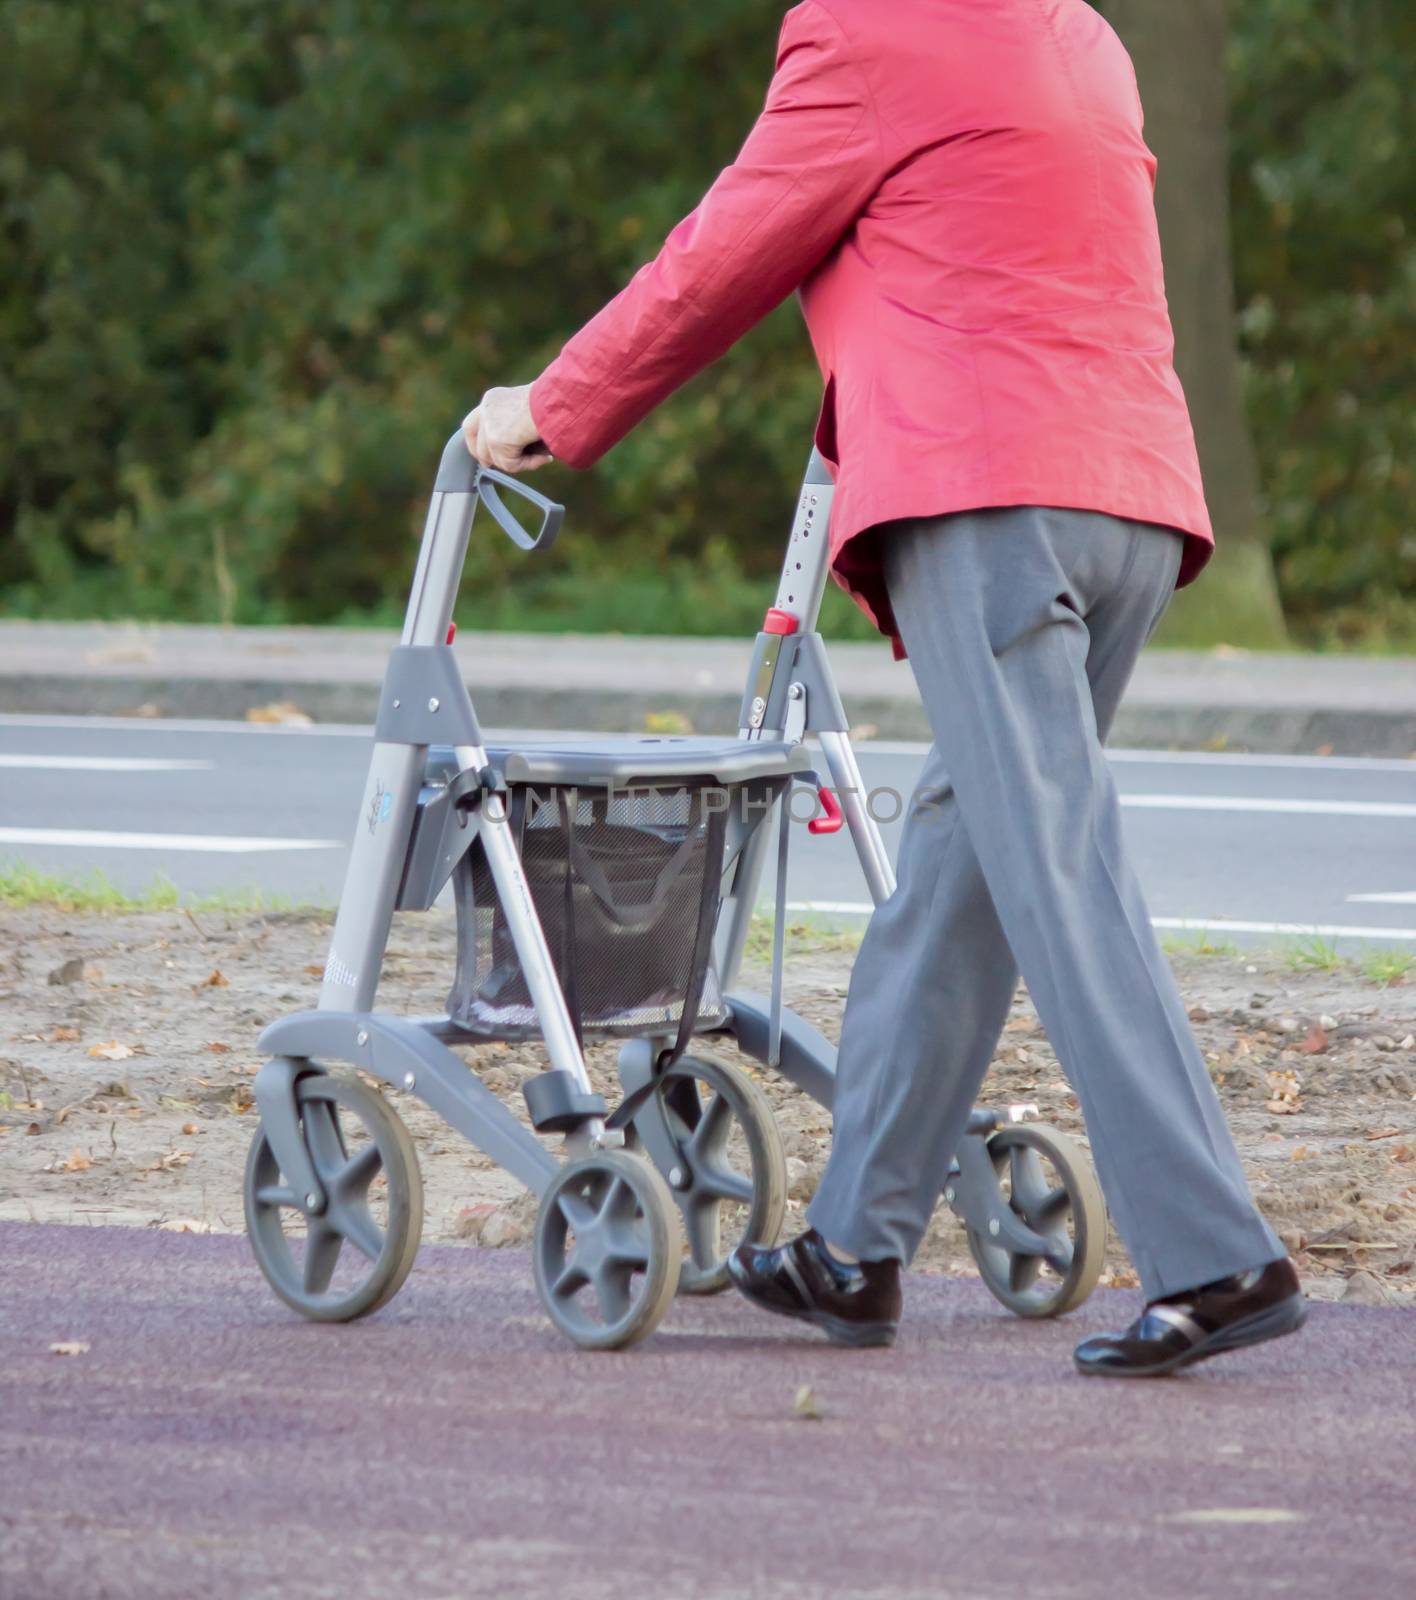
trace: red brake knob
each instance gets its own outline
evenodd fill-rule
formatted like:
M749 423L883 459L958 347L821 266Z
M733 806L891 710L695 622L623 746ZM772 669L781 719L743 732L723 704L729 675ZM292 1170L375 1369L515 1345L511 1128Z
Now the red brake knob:
M841 829L844 819L843 813L836 795L830 788L821 785L818 789L818 795L824 814L813 818L807 823L808 831L814 835L833 834Z
M799 629L799 620L788 612L774 607L767 611L764 621L762 631L769 634L782 636L794 634Z
M452 645L456 636L457 626L455 622L450 622L448 628L446 640L447 645Z

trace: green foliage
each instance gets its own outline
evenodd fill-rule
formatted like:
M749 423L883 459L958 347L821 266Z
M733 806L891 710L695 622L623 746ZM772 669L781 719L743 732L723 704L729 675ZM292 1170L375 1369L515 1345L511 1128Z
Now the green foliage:
M1339 955L1335 939L1315 935L1295 941L1288 949L1287 962L1292 971L1299 972L1335 972L1345 964L1343 958Z
M1233 215L1242 348L1284 608L1298 636L1313 642L1394 641L1416 649L1416 411L1411 400L1416 360L1416 11L1407 0L1236 0L1232 45Z
M440 443L488 383L525 381L627 279L732 154L761 101L781 9L753 0L700 0L692 7L556 0L509 8L481 0L128 0L0 0L0 530L0 603L11 613L272 621L386 616L401 600ZM1414 423L1399 388L1413 351L1413 21L1406 0L1235 0L1235 219L1245 355L1287 606L1312 635L1383 617L1395 631L1416 599L1416 540L1408 511ZM638 430L589 477L548 470L543 486L571 501L573 535L533 571L501 540L477 541L462 612L468 623L737 631L761 614L814 415L819 380L790 305ZM863 633L855 613L836 605L831 625Z
M1362 972L1370 981L1383 987L1401 983L1409 976L1416 963L1416 954L1393 947L1371 951L1361 961Z
M119 888L100 868L78 876L61 876L47 873L23 861L0 862L0 907L17 909L40 905L63 911L90 911L116 913L179 909L222 911L266 911L291 908L284 897L271 897L258 888L184 897L168 877L158 874L147 889L134 896Z

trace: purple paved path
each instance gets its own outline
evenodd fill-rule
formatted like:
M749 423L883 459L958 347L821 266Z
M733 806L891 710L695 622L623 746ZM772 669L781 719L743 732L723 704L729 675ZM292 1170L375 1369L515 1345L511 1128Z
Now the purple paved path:
M523 1254L426 1248L399 1299L372 1321L347 1329L305 1326L268 1295L239 1238L0 1224L0 1600L334 1600L463 1600L476 1596L689 1600L695 1598L1046 1600L1141 1595L1150 1600L1272 1595L1404 1600L1416 1593L1416 1313L1321 1306L1303 1335L1161 1384L1107 1385L1072 1378L1066 1359L1073 1339L1129 1313L1133 1296L1102 1293L1063 1325L1027 1325L1002 1315L976 1283L925 1279L909 1284L907 1328L894 1352L839 1352L801 1341L732 1298L678 1303L656 1338L628 1356L585 1356L565 1345L541 1319ZM793 1394L809 1381L828 1414L818 1423L793 1418ZM47 1347L65 1338L89 1341L89 1354L61 1359Z

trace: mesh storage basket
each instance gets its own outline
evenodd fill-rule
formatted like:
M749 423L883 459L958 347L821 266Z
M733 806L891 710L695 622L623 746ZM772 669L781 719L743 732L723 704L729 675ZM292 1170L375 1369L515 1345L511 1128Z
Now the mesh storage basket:
M711 957L713 929L720 900L726 816L745 786L676 783L673 787L636 786L631 789L515 785L510 792L510 824L516 832L527 882L568 1007L584 1034L621 1036L667 1034L680 1029L686 1004L696 1007L691 1026L701 1029L722 1025L727 1016ZM458 930L457 974L447 1007L451 1018L468 1029L496 1038L521 1038L541 1033L537 1012L483 852L474 843L453 874Z

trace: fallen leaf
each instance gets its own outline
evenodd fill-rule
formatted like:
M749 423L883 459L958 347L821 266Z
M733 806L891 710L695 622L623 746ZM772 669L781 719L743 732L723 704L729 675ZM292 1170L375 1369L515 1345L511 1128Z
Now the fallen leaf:
M497 1208L487 1201L460 1209L454 1222L453 1237L476 1243L480 1241L483 1229Z
M37 1122L32 1122L27 1125L25 1131L26 1135L33 1136L37 1136L41 1134L42 1130L41 1125Z
M91 1057L113 1061L125 1060L139 1053L136 1049L112 1039L107 1043L95 1045L89 1048L87 1053Z
M1301 1084L1297 1074L1291 1070L1272 1070L1266 1074L1270 1097L1266 1102L1266 1109L1276 1114L1293 1114L1302 1109Z
M1305 1054L1317 1054L1325 1052L1329 1046L1329 1035L1320 1025L1314 1025L1298 1048Z
M61 1356L77 1356L88 1352L92 1348L88 1342L74 1340L76 1341L64 1341L52 1343L49 1347L50 1353Z
M645 713L643 720L643 732L676 735L691 735L694 731L692 723L688 717L676 710L664 710Z
M304 967L305 974L314 977L323 977L325 969L324 965L320 964L311 964Z
M799 1387L794 1398L793 1407L794 1414L801 1420L822 1420L824 1414L812 1385L803 1384Z
M209 1234L212 1230L210 1224L191 1218L173 1218L161 1222L156 1225L159 1231L199 1234Z
M195 988L213 987L213 988L229 986L229 981L219 969L213 968L207 977L198 984Z
M283 725L288 726L311 726L313 719L292 702L281 701L259 706L248 708L245 714L245 720L252 723Z
M1315 1154L1308 1146L1299 1144L1292 1152L1290 1159L1295 1162L1310 1159Z
M192 1136L200 1134L202 1130L198 1124L194 1122L189 1122L182 1125L181 1131L184 1136Z
M1406 1164L1416 1160L1416 1154L1409 1145L1402 1144L1394 1148L1391 1153L1391 1158L1395 1163Z
M77 1027L66 1025L56 1025L45 1038L45 1042L77 1042L80 1037L80 1031Z
M215 1041L206 1044L205 1048L208 1052L216 1054L222 1054L231 1053L232 1047L227 1043Z
M174 1150L159 1158L151 1170L170 1170L187 1165L192 1159L193 1152L189 1151Z
M73 1172L83 1171L91 1168L92 1162L80 1149L75 1148L64 1162L55 1164L50 1170Z

